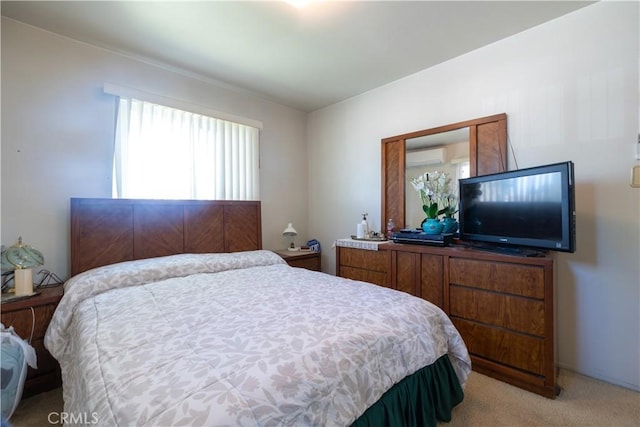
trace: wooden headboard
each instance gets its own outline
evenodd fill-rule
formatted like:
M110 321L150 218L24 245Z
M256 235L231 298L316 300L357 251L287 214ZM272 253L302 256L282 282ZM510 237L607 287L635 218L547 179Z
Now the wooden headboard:
M153 200L78 198L71 198L71 276L92 268L124 261L184 253L231 252L262 249L261 214L260 201Z

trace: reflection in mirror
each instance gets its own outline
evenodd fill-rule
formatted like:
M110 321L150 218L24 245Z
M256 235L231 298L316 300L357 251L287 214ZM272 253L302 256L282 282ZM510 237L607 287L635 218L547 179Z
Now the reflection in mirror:
M457 193L458 189L457 180L469 177L470 173L469 152L469 127L414 138L406 139L405 176L405 200L406 228L419 228L425 216L420 197L410 181L415 178L427 172L431 173L437 171L448 172L452 179L452 185Z

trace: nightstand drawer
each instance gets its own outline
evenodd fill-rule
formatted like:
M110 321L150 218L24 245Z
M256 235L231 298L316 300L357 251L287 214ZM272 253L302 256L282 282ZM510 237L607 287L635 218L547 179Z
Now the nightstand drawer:
M303 268L315 271L321 271L321 256L320 252L296 251L292 251L284 250L275 252L286 261L290 266L295 267Z
M320 260L319 256L317 257L298 259L291 259L287 261L290 266L295 267L303 268L316 271L320 271Z
M52 305L47 305L28 308L24 308L20 310L8 312L4 312L4 306L3 304L2 323L7 327L12 326L17 334L24 339L29 339L32 335L33 329L33 337L43 337L55 310L56 306Z
M37 370L29 367L23 391L23 398L59 387L61 383L60 369L57 362L46 349L44 345L44 336L57 306L63 294L63 285L39 289L40 294L32 297L3 303L1 307L1 321L7 327L12 326L17 334L23 339L28 341L35 350L37 359Z

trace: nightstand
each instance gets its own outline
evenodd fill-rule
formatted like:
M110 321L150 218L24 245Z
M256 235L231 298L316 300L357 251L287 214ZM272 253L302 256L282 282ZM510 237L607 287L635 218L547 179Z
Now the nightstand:
M295 251L281 250L279 251L274 251L285 260L290 266L304 268L315 271L321 271L321 261L320 252Z
M31 337L31 346L36 350L38 370L29 367L23 391L24 398L62 386L60 368L57 362L44 346L44 336L56 308L63 294L62 284L49 287L35 289L39 294L30 298L2 303L0 307L1 322L7 327L12 326L17 334L23 339L27 340Z

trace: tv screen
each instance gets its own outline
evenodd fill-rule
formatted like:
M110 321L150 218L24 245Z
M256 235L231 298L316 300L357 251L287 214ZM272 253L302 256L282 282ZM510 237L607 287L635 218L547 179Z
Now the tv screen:
M567 162L463 179L459 181L460 204L459 208L460 240L483 242L508 248L529 248L570 252L575 252L575 232L574 181L573 162Z

